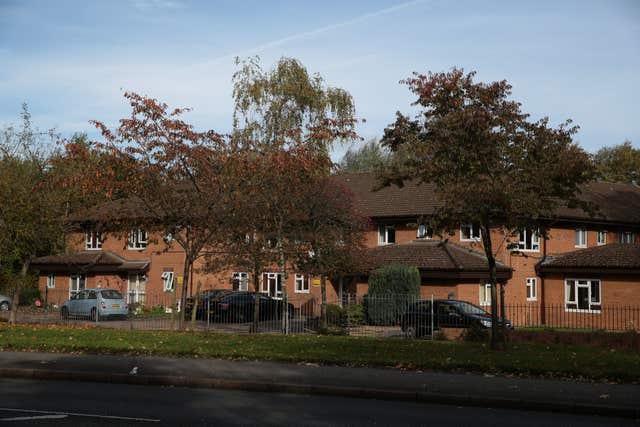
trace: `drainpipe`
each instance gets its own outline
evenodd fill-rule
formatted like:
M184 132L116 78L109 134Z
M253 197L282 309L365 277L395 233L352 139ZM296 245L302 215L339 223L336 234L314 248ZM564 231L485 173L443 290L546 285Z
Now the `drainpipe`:
M540 318L542 325L546 325L546 319L545 298L545 281L543 273L538 273L540 277ZM543 256L539 264L543 263L546 259L547 253L547 238L545 235L543 238Z

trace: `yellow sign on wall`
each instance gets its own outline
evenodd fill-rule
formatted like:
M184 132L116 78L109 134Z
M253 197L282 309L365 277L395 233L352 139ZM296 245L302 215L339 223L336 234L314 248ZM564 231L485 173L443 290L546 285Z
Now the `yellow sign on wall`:
M312 281L312 285L315 286L320 286L321 282L319 278L314 278Z
M183 283L183 276L177 276L177 283L178 285L182 285Z

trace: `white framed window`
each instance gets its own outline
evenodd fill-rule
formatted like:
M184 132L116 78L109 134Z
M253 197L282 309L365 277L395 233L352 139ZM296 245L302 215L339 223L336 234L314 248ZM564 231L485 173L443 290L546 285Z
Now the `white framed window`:
M565 310L575 312L590 312L599 313L601 309L601 283L599 279L565 279Z
M142 274L130 274L128 277L128 282L127 303L139 303L144 304L145 301L147 277Z
M85 246L86 250L100 250L102 247L102 243L103 243L101 234L95 231L87 231L85 234L85 238L86 244Z
M282 297L282 273L273 273L263 273L262 278L261 288L261 292L267 294L272 297L278 299Z
M174 287L174 272L172 271L164 271L161 276L161 277L163 281L163 289L165 292L169 292L173 291Z
M601 230L597 232L597 245L602 246L600 245L605 245L607 242L607 231L603 230Z
M472 241L476 241L480 240L481 236L480 227L474 224L461 224L460 229L460 240L464 242Z
M249 273L245 272L234 272L232 275L232 280L233 290L242 291L249 291Z
M77 294L86 288L86 274L71 274L70 278L69 295L70 299Z
M578 248L586 248L587 246L587 232L585 228L577 228L575 231L575 247Z
M396 231L394 226L388 226L380 225L378 228L378 241L379 245L383 245L392 244L396 241L395 237Z
M134 250L141 250L146 248L148 243L148 236L146 231L142 229L137 229L130 232L129 239L128 248Z
M482 306L490 306L491 304L491 286L490 282L485 284L481 284L480 287L480 291L479 304Z
M433 233L431 229L425 224L419 224L417 232L417 238L420 239L432 239L433 237Z
M518 249L524 251L539 252L540 248L540 239L539 235L536 230L527 229L523 229L519 231Z
M47 277L46 287L50 289L56 288L55 287L55 274L51 273L49 273Z
M620 243L628 244L632 244L635 240L635 236L633 232L627 231L625 232L621 232L619 236L620 236L619 239Z
M295 293L309 293L309 276L307 276L300 274L295 274L294 283L294 289Z
M537 278L526 278L526 297L527 301L536 301L537 299Z

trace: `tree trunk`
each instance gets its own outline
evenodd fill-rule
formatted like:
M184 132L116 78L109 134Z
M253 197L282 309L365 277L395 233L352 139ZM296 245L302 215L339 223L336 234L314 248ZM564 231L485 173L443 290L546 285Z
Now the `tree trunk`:
M488 219L483 222L481 229L483 245L487 259L489 270L489 280L491 292L491 335L490 346L492 350L498 350L498 318L497 295L496 286L497 282L496 273L496 262L493 255L492 246L490 235L490 225Z
M282 276L282 280L281 284L282 294L281 320L282 324L282 331L284 334L288 334L288 302L287 281L288 277L286 267L286 260L283 248L282 247L282 238L278 237L278 245L280 264L280 268Z
M191 315L191 329L195 331L195 323L197 315L197 309L200 302L201 281L199 280L197 284L196 294L194 300L194 304ZM209 315L209 310L205 311L203 306L203 312L205 313L205 317ZM207 301L208 306L210 302L211 301Z
M328 328L327 309L326 286L326 277L323 273L320 277L321 291L321 331L326 332Z
M259 323L260 307L259 303L260 299L259 298L259 284L260 266L256 264L254 267L253 275L254 295L254 299L253 322L250 331L254 333L258 333Z
M502 342L503 350L507 350L507 336L505 328L505 319L506 319L504 299L505 291L505 283L500 283L500 318L502 319L502 323L500 325L500 333L502 338Z
M11 310L9 319L9 323L15 323L16 321L17 311L20 298L20 294L23 287L25 278L30 265L31 260L29 257L27 260L23 261L14 293L12 299Z
M185 257L185 261L183 273L183 282L181 292L180 308L181 310L179 316L179 330L184 330L186 318L185 303L187 296L188 287L189 279L189 275L193 262L190 255L189 257L188 253Z

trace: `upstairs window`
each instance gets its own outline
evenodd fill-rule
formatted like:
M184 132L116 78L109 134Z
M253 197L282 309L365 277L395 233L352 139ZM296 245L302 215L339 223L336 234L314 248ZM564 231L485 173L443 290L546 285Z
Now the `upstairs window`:
M475 224L462 224L460 228L460 240L464 242L465 241L475 241L480 240L481 236L480 227Z
M129 236L129 249L137 250L146 249L148 242L148 236L146 231L142 229L136 229L131 232Z
M394 226L384 226L382 225L378 227L378 241L379 245L384 245L391 244L395 243L395 233L396 231Z
M519 231L518 249L525 251L536 251L536 252L540 250L540 239L538 234L536 231L528 229L523 229Z
M600 245L605 245L607 242L607 232L602 230L597 232L597 245L602 246Z
M86 246L86 250L100 250L102 247L102 234L94 231L87 231L85 234Z
M537 278L527 278L526 281L526 297L527 301L536 301L537 299Z
M586 248L587 246L587 233L586 229L582 228L579 228L575 230L575 247L578 248Z
M432 239L433 237L433 233L431 229L425 224L420 224L418 227L417 234L417 238L420 239Z
M234 272L232 275L232 284L233 290L240 291L248 291L249 278L249 274L246 272Z
M169 292L173 291L174 287L174 272L172 271L164 271L161 276L161 277L163 281L163 289L165 292Z
M295 293L309 293L309 276L307 276L300 274L295 274Z
M620 243L628 244L632 244L635 240L635 236L633 232L627 232L629 231L625 232L621 232L620 235L619 239Z

